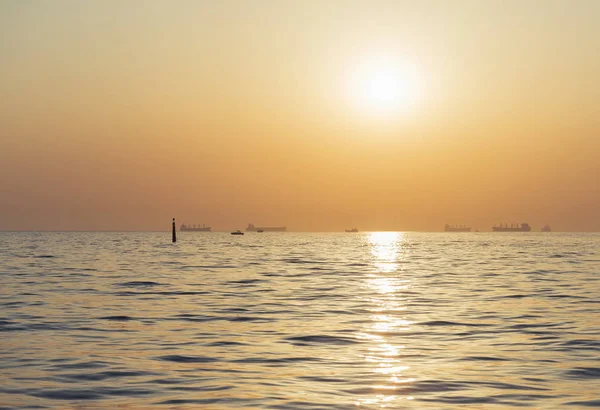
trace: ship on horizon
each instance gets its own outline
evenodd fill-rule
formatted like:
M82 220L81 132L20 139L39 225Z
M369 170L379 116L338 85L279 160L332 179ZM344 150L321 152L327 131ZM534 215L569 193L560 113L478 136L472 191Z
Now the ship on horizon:
M545 225L545 226L541 228L541 232L550 232L552 231L550 226L549 225Z
M359 232L357 228L352 228L350 229L345 229L345 232L348 233L355 233Z
M188 225L182 224L180 227L180 231L184 231L205 232L211 232L211 227L203 224L202 226L198 225Z
M471 232L472 227L468 227L464 225L452 225L446 224L444 230L446 232Z
M286 231L287 228L285 226L275 227L258 227L251 223L250 223L246 229L247 232L256 232L260 231L265 232L282 232Z
M528 223L514 224L510 224L510 226L507 223L492 227L493 231L496 232L527 232L531 231L531 227Z

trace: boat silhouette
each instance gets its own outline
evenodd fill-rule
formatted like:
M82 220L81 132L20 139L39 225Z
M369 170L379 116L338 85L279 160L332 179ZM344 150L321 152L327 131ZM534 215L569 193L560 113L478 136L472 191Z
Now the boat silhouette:
M198 225L188 225L182 224L180 227L180 231L184 231L203 232L211 232L211 227L203 224L202 226Z
M472 227L469 227L462 225L461 226L457 225L452 225L446 224L445 227L445 232L471 232Z
M255 224L250 223L246 229L247 232L256 232L260 231L267 232L281 232L286 231L287 228L285 226L269 227L260 227L253 225Z
M531 231L531 226L527 223L521 223L520 225L518 224L511 224L510 226L507 224L500 224L499 226L495 226L492 228L494 232L527 232Z

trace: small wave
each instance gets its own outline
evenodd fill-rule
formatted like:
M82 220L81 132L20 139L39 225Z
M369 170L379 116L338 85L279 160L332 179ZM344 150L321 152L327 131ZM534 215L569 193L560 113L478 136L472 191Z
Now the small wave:
M323 272L327 271L331 271L333 270L329 268L315 267L310 267L309 269L313 271L318 271ZM339 275L341 273L339 272L334 272Z
M244 346L248 344L246 343L231 341L218 341L205 345L208 346L212 347L225 346Z
M11 307L24 306L29 305L27 304L29 303L20 301L17 301L13 302L8 302L0 304L0 306Z
M468 356L460 359L460 360L465 361L510 361L510 359L500 357L488 356Z
M0 326L14 325L15 323L15 322L8 320L0 319Z
M584 367L572 369L566 372L567 377L575 379L600 379L600 368Z
M55 390L46 390L38 391L29 394L35 397L59 400L97 400L102 399L104 395L94 390L86 389L57 389Z
M221 265L204 265L192 266L188 266L188 268L192 267L198 269L208 269L206 270L213 269L234 269L238 267L239 266L233 265L229 265L223 264Z
M204 291L172 291L150 292L144 292L127 291L112 293L117 296L128 296L151 295L156 295L173 296L196 295L205 295L211 293Z
M295 264L318 264L323 263L325 262L318 261L314 261L296 258L289 258L285 259L282 259L283 262Z
M443 396L435 399L428 399L422 398L421 401L432 402L438 402L452 404L490 404L495 403L498 401L491 397L482 397L460 396Z
M517 316L511 317L510 316L511 321L513 319L537 319L542 317L544 316L538 315L525 314Z
M440 320L436 321L430 321L417 323L417 325L424 326L461 326L478 327L482 327L491 326L491 324L485 323L466 323L447 321L443 321Z
M309 336L305 336L291 337L283 339L297 345L322 344L341 345L356 344L360 342L355 339L348 338L344 337L339 337L323 335L313 335Z
M569 255L563 254L552 254L554 255L550 255L549 258L565 258L569 257Z
M570 350L575 347L580 350L600 350L600 340L582 339L575 339L563 343L564 346L568 346Z
M230 284L251 284L265 282L265 280L259 279L247 279L243 280L240 280L227 282Z
M225 313L238 312L246 312L249 310L245 308L235 307L231 307L226 309L221 309L220 311Z
M100 317L99 319L103 320L120 321L125 321L136 320L136 318L130 316L122 315L118 315L116 316L112 316Z
M218 317L207 316L197 315L190 315L186 314L184 315L177 315L172 318L168 318L171 320L179 320L191 322L205 322L219 320L221 319Z
M529 323L524 323L520 324L516 324L508 327L511 329L518 329L518 330L534 328L552 328L560 326L566 324L564 323L543 323L539 324Z
M322 360L314 357L290 357L288 358L247 358L234 360L231 362L238 363L255 363L259 364L262 363L266 364L273 363L289 363L312 362L318 362Z
M300 379L322 383L347 383L346 379L335 378L331 377L308 376L299 376L298 378Z
M335 309L333 310L324 310L323 313L331 314L336 315L354 315L354 312L349 310L341 310Z
M105 362L93 361L87 361L89 362L74 363L55 364L53 367L60 369L90 369L106 367L109 364Z
M167 361L179 363L207 363L216 362L218 359L204 356L195 356L173 355L168 355L166 356L161 356L156 358L163 361Z
M230 385L218 386L213 386L209 385L207 386L175 386L167 388L172 391L193 392L197 392L218 391L229 390L235 387Z
M565 294L551 294L544 297L551 298L562 299L566 298L579 299L585 299L585 297L581 296Z
M60 376L71 380L90 381L100 381L108 379L112 379L126 377L133 377L150 375L154 374L149 372L143 371L104 371L106 372L90 373L64 374Z
M467 384L474 385L482 385L491 388L506 390L521 390L542 391L551 390L547 388L535 387L524 385L510 384L512 383L490 382L482 381L480 382L470 382ZM544 380L539 380L542 382Z
M500 297L502 299L520 299L528 297L532 296L531 295L519 294L514 294L512 295L508 295Z
M122 283L116 285L118 286L127 287L147 287L158 286L162 285L161 283L150 281L128 281L130 282L126 282Z
M54 324L50 323L37 323L25 324L13 323L11 324L6 324L5 326L0 327L0 332L5 331L33 331L56 330L64 330L68 328L67 326Z
M231 322L269 322L275 320L270 318L264 317L241 316L240 316L237 316L233 317L226 317L226 321L227 320Z
M152 389L136 388L133 387L129 388L116 388L105 387L98 389L102 394L112 396L135 397L152 395L156 394L156 391Z
M218 402L222 399L170 399L172 400L168 400L156 403L156 404L163 405L177 405L194 404L198 405L209 404L213 404Z
M588 407L600 407L600 400L591 400L589 401L578 401L570 402L566 403L566 405L570 405Z

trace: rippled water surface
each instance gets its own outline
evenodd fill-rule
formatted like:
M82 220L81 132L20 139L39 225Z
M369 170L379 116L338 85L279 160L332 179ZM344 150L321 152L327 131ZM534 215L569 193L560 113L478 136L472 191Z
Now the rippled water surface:
M600 407L600 234L493 234L489 233L437 234L383 232L350 234L250 233L240 237L222 233L181 233L176 244L170 243L170 233L0 233L0 408L108 409L185 408L220 409L315 409L382 408L412 409L529 407L539 409Z

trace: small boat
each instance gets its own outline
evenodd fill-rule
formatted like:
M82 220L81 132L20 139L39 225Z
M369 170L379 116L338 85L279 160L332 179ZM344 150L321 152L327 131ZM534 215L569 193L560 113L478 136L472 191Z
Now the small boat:
M471 232L472 227L468 227L464 225L452 225L446 224L445 227L444 231L447 232Z
M261 229L259 229L255 232L259 233L263 233L265 231Z
M509 227L508 224L500 224L500 226L495 226L492 228L494 232L530 232L531 228L529 224L527 223L521 223L520 225L518 224L513 225L512 223Z
M243 235L245 234L241 231L239 230L235 230L237 231L231 232L231 235Z
M358 231L358 229L357 228L354 228L350 229L345 229L345 232L348 233L357 233Z
M246 229L247 232L256 232L260 231L269 232L284 232L288 229L284 226L270 226L272 227L266 226L260 227L250 223Z
M180 231L184 231L203 232L211 232L211 228L210 226L202 225L203 226L197 225L188 225L182 224L180 228Z

